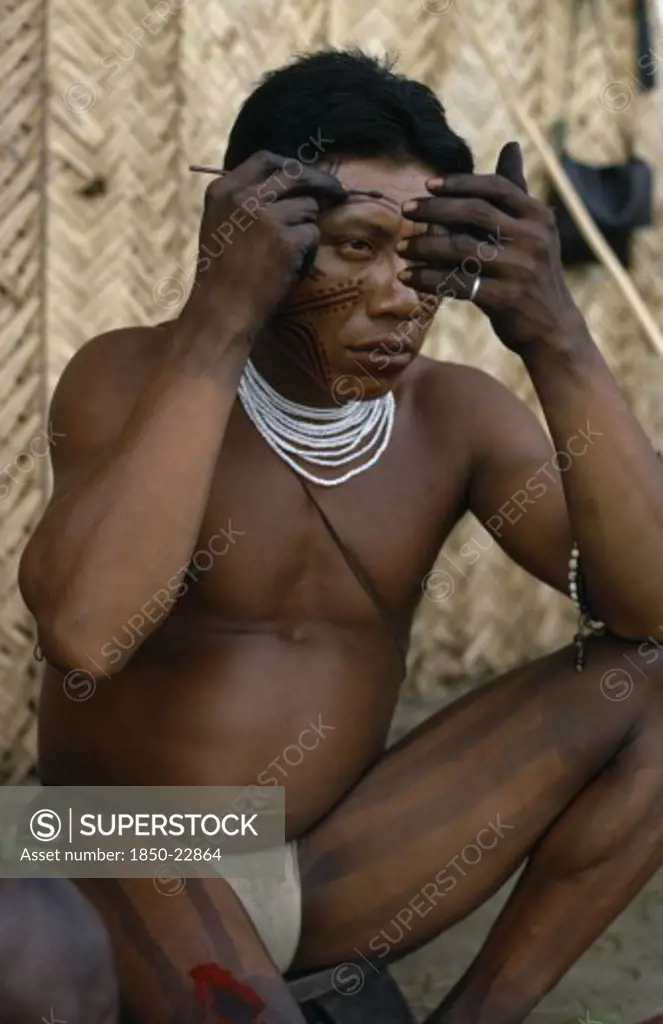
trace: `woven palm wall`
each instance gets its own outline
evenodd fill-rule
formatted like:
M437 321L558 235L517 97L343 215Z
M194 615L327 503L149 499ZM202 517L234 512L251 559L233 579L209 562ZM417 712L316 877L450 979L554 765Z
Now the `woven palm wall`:
M479 171L491 170L502 142L517 137L523 143L532 190L540 195L546 184L540 157L509 112L462 26L468 15L538 123L545 129L558 114L571 0L545 5L536 0L315 0L137 0L0 0L0 36L3 40L0 134L0 425L0 514L2 525L0 557L0 778L17 780L32 762L34 743L33 699L39 671L32 658L33 630L16 588L16 562L49 487L44 437L48 396L68 359L87 338L107 328L173 316L188 289L204 181L186 171L188 162L218 162L237 107L260 75L300 51L326 44L358 43L373 52L399 51L401 69L426 81L442 95L453 124L473 145ZM415 628L411 667L412 685L426 691L460 675L499 670L569 639L571 620L565 601L528 578L491 546L472 567L460 555L461 544L482 533L469 522L460 526L438 568L449 574L448 596L438 587L422 605ZM573 154L589 162L611 162L624 156L620 125L634 129L637 148L663 172L660 94L635 99L632 77L632 0L600 0L603 27L614 56L610 66L589 17L581 21L571 110ZM651 435L663 443L661 358L652 354L625 303L600 267L575 274L571 283L598 341ZM447 307L428 348L432 353L486 367L531 402L533 395L516 357L500 347L476 309ZM638 287L657 319L663 319L663 289L657 284L655 255L663 245L663 216L659 207L656 227L639 236L633 273ZM663 35L656 26L657 51L663 54Z

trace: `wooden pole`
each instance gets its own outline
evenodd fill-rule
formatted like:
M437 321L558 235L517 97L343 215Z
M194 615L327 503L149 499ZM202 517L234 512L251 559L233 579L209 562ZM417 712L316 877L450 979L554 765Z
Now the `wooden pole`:
M493 78L511 112L527 133L538 150L547 169L580 232L599 260L606 268L625 298L655 351L663 356L663 333L636 288L631 278L603 237L559 160L553 147L521 101L512 83L493 57L471 19L463 12L460 2L454 9L461 29L477 51Z

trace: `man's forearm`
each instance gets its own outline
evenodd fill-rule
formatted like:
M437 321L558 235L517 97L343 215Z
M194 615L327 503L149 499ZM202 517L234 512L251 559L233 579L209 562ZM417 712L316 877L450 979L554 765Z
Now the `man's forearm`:
M610 628L626 637L642 638L663 633L663 467L647 437L628 406L614 378L584 325L580 325L554 343L533 347L522 355L544 411L556 449L566 451L569 439L582 428L593 440L571 457L569 466L560 466L573 535L579 544L588 599L594 614L605 621Z
M595 440L561 470L571 529L580 546L588 596L596 616L604 619L611 630L633 639L663 632L663 471L662 467L589 334L566 283L556 218L549 206L527 193L522 154L516 142L502 147L494 176L453 174L426 183L431 196L404 206L404 217L440 227L442 231L412 235L403 251L413 265L398 274L414 290L446 295L449 261L461 262L457 297L469 299L484 311L500 341L523 359L538 394L556 447L563 451L578 432L589 425ZM476 229L504 242L493 246L485 273L468 233ZM466 269L471 259L483 273Z

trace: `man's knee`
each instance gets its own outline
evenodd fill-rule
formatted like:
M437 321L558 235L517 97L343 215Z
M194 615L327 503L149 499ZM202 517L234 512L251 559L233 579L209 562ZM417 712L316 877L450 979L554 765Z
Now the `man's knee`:
M117 986L110 942L98 914L70 882L57 879L13 879L0 882L0 1005L7 1008L7 1024L51 1020L51 1007L55 1017L72 1022L84 1021L88 1024L118 1024L118 1003Z

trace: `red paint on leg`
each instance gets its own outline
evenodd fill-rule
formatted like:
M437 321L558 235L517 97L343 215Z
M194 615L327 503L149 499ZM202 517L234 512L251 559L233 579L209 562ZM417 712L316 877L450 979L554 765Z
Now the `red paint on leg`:
M189 974L194 983L194 998L199 1005L206 1010L210 1009L217 1014L214 1018L214 1024L231 1024L230 1018L220 1015L214 1005L215 1001L215 996L226 995L229 1002L235 1001L237 1005L247 1008L252 1012L252 1020L256 1020L266 1005L262 999L252 987L241 982L228 970L214 963L206 963L190 969Z

